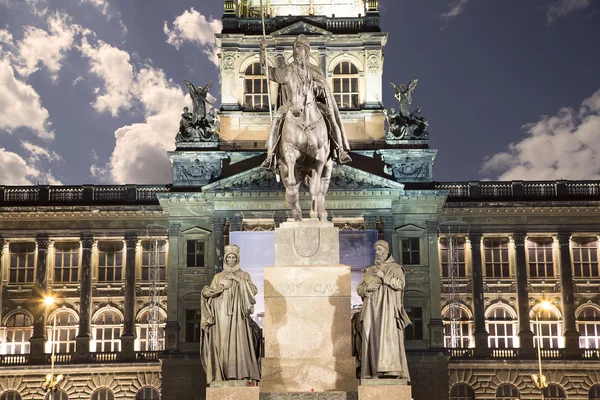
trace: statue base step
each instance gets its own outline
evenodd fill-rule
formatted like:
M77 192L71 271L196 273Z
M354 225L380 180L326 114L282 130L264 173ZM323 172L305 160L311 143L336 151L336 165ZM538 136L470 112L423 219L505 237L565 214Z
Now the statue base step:
M393 382L396 380L388 380L384 379L378 380L369 380L368 384L364 385L366 380L362 380L358 388L358 400L387 400L391 399L398 400L412 400L412 395L411 386L406 385L404 380L400 380ZM379 385L376 381L382 381Z
M357 392L291 392L287 393L260 393L260 400L357 400L358 396Z
M232 386L228 387L210 387L206 388L206 400L259 400L260 390L258 387L241 387Z
M332 358L262 358L262 379L259 384L261 392L285 393L290 392L328 392L332 391L347 392L356 392L357 388L356 369L356 363L354 357Z

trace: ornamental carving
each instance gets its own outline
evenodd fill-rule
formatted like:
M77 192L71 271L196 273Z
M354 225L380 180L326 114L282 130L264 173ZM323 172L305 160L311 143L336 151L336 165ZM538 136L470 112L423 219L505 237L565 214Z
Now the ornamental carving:
M408 156L404 162L396 163L390 165L386 165L385 172L388 174L393 176L397 181L418 180L429 179L429 169L428 167L429 163L410 159Z
M181 228L181 224L170 224L168 230L168 235L171 236L179 236L180 234Z
M85 250L90 250L91 252L93 245L94 241L93 236L83 236L80 238L82 249Z
M233 52L224 52L223 55L222 68L223 74L227 75L231 75L235 73L236 65L235 53Z
M50 243L48 236L37 236L36 239L38 250L39 251L47 251Z
M369 74L375 75L381 73L381 61L380 63L381 56L379 51L368 51L367 54L367 65Z
M207 183L213 180L219 176L221 172L220 164L211 164L201 163L199 159L197 159L190 165L181 164L177 166L176 174L177 180L185 182L192 182Z

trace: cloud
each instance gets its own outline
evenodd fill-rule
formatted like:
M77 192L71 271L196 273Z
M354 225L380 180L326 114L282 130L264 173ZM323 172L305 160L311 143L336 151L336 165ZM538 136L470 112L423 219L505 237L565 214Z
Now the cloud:
M35 165L30 162L29 163L22 157L18 154L8 151L3 148L0 148L0 182L5 185L30 185L38 183L56 185L62 185L60 181L53 177L51 170L42 173Z
M167 37L167 43L173 45L178 50L182 44L187 41L198 45L203 48L203 51L214 64L218 66L218 48L216 47L214 35L222 31L222 23L220 19L207 18L192 7L190 10L186 10L173 21L173 30L169 29L167 22L165 20L163 30Z
M71 49L76 35L80 33L90 33L90 31L83 29L79 24L73 24L69 16L57 12L47 18L48 31L36 27L30 26L25 27L25 31L23 39L16 44L16 51L12 52L12 57L15 62L15 68L21 76L26 77L37 71L43 66L47 69L53 79L57 79L60 70L67 51Z
M133 73L133 67L130 61L130 57L128 53L113 46L101 41L95 46L90 45L84 37L80 49L82 54L90 59L90 71L104 81L104 88L95 91L98 95L95 101L92 105L98 112L110 112L113 117L117 116L121 109L126 109L130 107L132 102L131 91L134 80Z
M113 18L117 19L121 29L121 34L124 38L126 36L128 31L126 27L121 19L121 13L115 9L109 4L108 0L79 0L81 4L89 4L96 8L99 11L109 20L113 19Z
M180 87L168 80L162 70L146 66L137 73L133 91L134 95L141 103L145 111L145 121L122 127L115 131L116 145L109 163L110 174L116 183L136 183L140 184L170 182L172 178L169 163L166 152L174 149L174 138L177 131L182 108L190 102Z
M21 147L26 150L29 155L29 161L32 163L37 163L44 159L48 161L61 161L62 157L54 151L50 152L42 147L27 141L23 141L21 144Z
M54 139L54 133L51 129L48 110L42 107L38 93L28 84L18 79L8 57L0 58L0 95L0 128L10 132L19 127L23 127L30 128L39 137L45 139Z
M505 152L498 153L490 157L484 162L481 172L487 176L496 175L499 180L513 180L600 179L600 110L600 89L590 97L583 101L579 109L567 108L561 108L554 116L544 116L537 122L523 126L528 136L519 142L510 144Z
M444 19L451 19L456 17L465 11L464 10L464 9L466 5L470 0L457 0L453 2L449 11L440 16Z
M548 10L546 15L548 24L551 24L559 18L567 15L572 12L584 9L591 5L591 0L559 0L550 6Z

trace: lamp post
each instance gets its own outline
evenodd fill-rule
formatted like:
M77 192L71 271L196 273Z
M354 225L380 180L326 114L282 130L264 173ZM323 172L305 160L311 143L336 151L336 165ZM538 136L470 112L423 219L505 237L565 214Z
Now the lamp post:
M61 374L54 376L55 352L56 321L56 312L53 317L53 327L51 333L51 369L50 374L46 375L45 380L41 387L47 392L56 392L59 388L60 383L61 383L65 377ZM48 307L54 304L55 300L53 297L46 297L44 301L47 307Z
M545 375L543 375L542 370L541 348L542 344L541 337L541 325L539 319L539 312L536 312L537 338L538 338L537 349L538 360L539 374L532 374L531 378L536 387L540 389L541 396L541 400L544 400L544 389L548 387ZM541 301L541 309L546 311L550 309L551 305L549 301Z

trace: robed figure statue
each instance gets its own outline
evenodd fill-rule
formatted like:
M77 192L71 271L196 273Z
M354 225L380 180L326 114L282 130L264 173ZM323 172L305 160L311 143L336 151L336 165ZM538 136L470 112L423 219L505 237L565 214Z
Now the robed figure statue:
M359 363L360 379L405 379L410 380L404 344L404 329L411 323L403 305L403 298L405 286L405 275L404 268L396 262L389 252L388 242L381 240L374 243L375 257L374 265L366 269L363 277L357 288L357 292L363 301L362 310L354 317L355 351Z
M201 327L202 331L201 348L202 361L206 372L208 385L214 382L233 380L247 380L256 381L260 380L260 368L259 364L261 343L260 329L250 316L254 312L255 297L258 291L256 287L251 280L250 275L240 269L240 248L235 245L227 245L225 249L225 253L223 271L215 275L210 285L203 288L201 294Z

